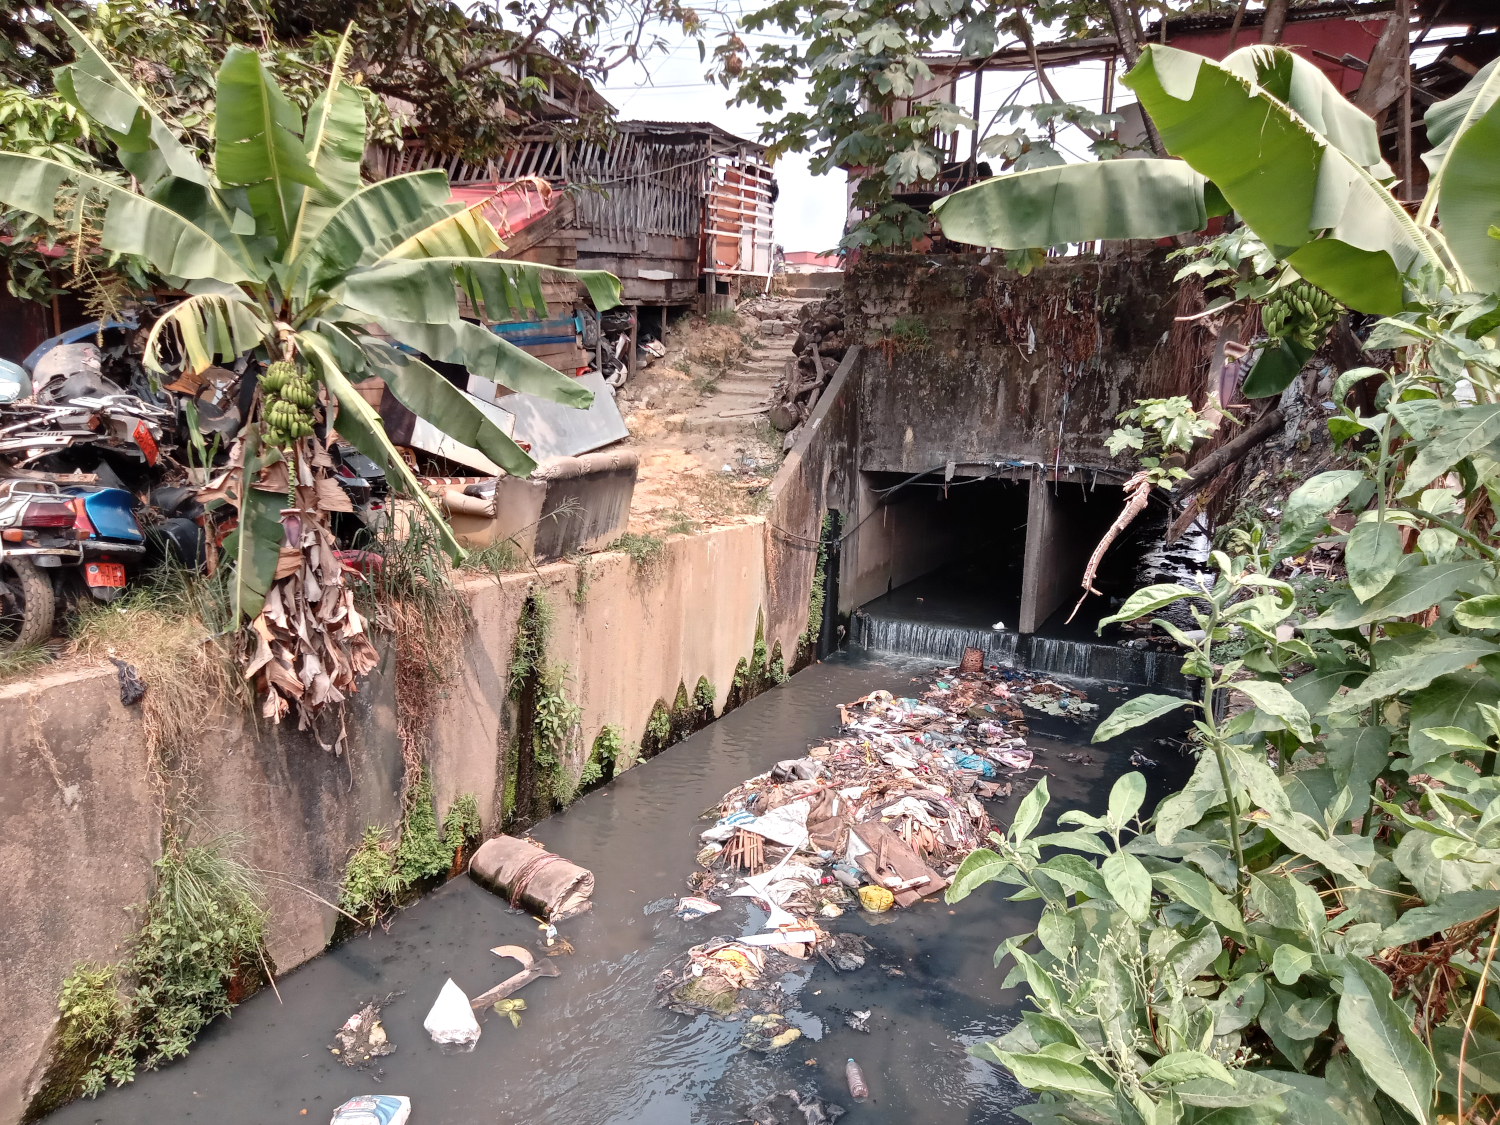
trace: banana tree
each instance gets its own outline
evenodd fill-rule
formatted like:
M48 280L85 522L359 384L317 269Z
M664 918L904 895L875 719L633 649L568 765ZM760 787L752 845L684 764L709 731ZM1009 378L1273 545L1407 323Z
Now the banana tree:
M144 362L155 373L196 372L245 357L267 365L232 448L228 469L203 496L210 505L234 505L238 526L225 543L237 620L250 623L256 650L246 669L264 692L264 714L278 721L294 702L303 718L344 697L376 660L327 531L327 514L342 504L327 446L334 433L380 465L394 485L425 509L455 559L462 550L352 381L377 374L401 403L453 439L478 450L514 476L534 469L531 458L465 396L413 353L456 364L503 386L581 408L592 398L578 383L460 315L460 292L488 320L546 313L538 265L492 257L504 244L479 210L452 203L445 173L428 170L365 185L359 172L366 139L363 106L346 79L348 32L336 53L329 82L304 121L251 49L231 48L218 71L213 159L204 163L102 52L55 10L75 49L75 61L55 72L57 90L100 128L131 178L129 186L39 156L0 151L0 202L84 236L93 230L101 248L141 256L181 298L157 320L148 337ZM578 278L601 310L619 304L619 281L603 271L550 270Z
M1490 235L1500 220L1500 107L1500 68L1489 67L1458 95L1428 112L1429 134L1438 146L1428 157L1433 172L1420 214L1412 218L1390 189L1392 175L1380 156L1374 122L1342 96L1316 66L1282 48L1246 47L1221 61L1153 44L1124 79L1152 118L1173 161L1131 160L1072 165L996 177L936 203L934 211L948 239L1015 250L1097 239L1154 239L1203 229L1210 216L1234 211L1286 267L1281 280L1288 286L1302 278L1352 310L1386 316L1402 311L1405 286L1425 267L1454 289L1500 290L1500 242ZM1264 349L1245 391L1254 398L1277 394L1290 383L1310 355L1307 340L1290 331ZM1300 322L1283 309L1272 320Z

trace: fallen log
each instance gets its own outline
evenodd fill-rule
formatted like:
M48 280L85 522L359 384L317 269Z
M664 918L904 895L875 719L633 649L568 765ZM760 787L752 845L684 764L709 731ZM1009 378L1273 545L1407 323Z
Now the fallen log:
M1248 426L1240 435L1211 452L1188 472L1188 476L1174 487L1173 492L1179 498L1191 495L1209 483L1225 467L1244 456L1249 450L1283 427L1285 419L1280 410L1273 408Z

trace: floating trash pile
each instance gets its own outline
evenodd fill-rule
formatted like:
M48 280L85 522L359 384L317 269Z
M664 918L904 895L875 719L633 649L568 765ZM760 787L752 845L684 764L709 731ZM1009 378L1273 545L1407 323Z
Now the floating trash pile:
M840 707L840 735L741 784L721 798L714 825L701 833L700 869L688 879L695 894L677 902L676 917L693 921L719 912L724 898L748 897L768 912L760 931L736 939L720 937L690 949L684 961L658 978L662 1006L684 1014L750 1021L744 1044L761 1052L782 1049L800 1036L787 1014L797 1003L776 984L799 962L817 955L838 972L862 968L870 945L857 935L832 933L825 925L856 906L872 914L913 906L947 887L963 858L987 838L992 826L982 800L1009 796L1014 776L1033 767L1034 753L1027 745L1026 710L1084 720L1099 711L1082 691L1034 676L965 662L968 670L948 669L936 674L920 698L897 698L883 689Z

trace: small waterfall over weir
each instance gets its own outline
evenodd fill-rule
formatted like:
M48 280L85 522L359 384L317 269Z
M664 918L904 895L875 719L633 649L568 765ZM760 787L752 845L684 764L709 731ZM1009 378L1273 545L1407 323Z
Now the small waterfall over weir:
M853 639L871 650L927 657L957 664L965 648L974 647L984 652L986 661L1007 668L1085 679L1146 686L1170 693L1188 695L1196 691L1194 682L1180 673L1181 655L1104 644L881 616L859 611L854 615Z

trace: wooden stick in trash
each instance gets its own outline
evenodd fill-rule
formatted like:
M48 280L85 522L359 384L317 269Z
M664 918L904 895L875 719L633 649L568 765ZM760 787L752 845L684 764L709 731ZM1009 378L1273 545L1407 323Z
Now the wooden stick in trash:
M898 877L887 877L883 881L889 889L896 892L905 891L930 882L930 876L921 876L910 879L903 880Z
M535 979L542 977L558 977L560 972L552 960L537 961L528 949L517 946L499 946L490 951L502 957L510 957L522 963L523 970L470 1001L471 1009L477 1011L511 995Z

